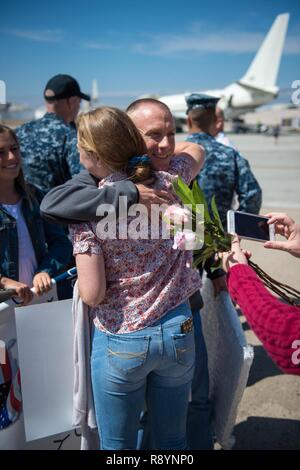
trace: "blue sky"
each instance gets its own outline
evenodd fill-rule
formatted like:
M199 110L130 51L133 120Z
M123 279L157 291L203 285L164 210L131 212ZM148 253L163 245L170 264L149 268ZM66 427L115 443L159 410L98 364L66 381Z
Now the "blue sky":
M150 93L165 94L222 87L240 78L245 72L261 42L277 14L287 12L291 14L286 44L278 79L279 87L288 88L294 80L300 79L300 0L202 1L167 0L137 1L81 1L73 0L44 2L33 0L21 1L11 0L2 3L0 29L1 53L0 79L6 82L8 101L20 101L35 105L42 104L42 92L48 79L58 73L68 73L77 78L83 91L90 92L92 79L97 79L102 103L123 107L141 94Z

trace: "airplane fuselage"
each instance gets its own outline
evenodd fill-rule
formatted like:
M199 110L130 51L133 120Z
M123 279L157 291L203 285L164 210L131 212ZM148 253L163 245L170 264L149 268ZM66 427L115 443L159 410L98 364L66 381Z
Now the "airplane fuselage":
M218 104L225 112L227 118L235 118L262 105L266 104L273 100L277 95L279 89L275 88L271 91L265 91L244 86L237 83L232 83L232 84L223 89L217 89L201 91L196 91L196 93L203 93L212 96L220 97ZM158 98L163 102L168 105L175 117L184 117L187 108L186 104L185 97L190 95L190 91L183 94L169 95Z

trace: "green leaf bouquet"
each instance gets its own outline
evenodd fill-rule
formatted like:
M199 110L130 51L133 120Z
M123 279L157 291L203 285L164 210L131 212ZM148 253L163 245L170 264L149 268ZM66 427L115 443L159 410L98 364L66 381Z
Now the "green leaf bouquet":
M212 269L218 269L221 265L221 259L217 257L219 252L223 252L230 251L233 236L225 232L216 206L215 197L212 198L211 205L211 214L209 211L207 202L203 193L196 181L193 182L192 189L183 182L182 178L179 176L173 183L173 187L176 194L184 206L191 209L193 231L198 232L200 227L203 235L203 245L201 249L194 250L194 256L193 267L197 267L200 263L203 267L205 261L215 255L216 261ZM257 265L248 259L249 264L267 287L285 301L293 305L298 305L300 292L295 289L272 278ZM200 208L204 209L203 218L199 220L199 214ZM202 227L196 225L202 224Z

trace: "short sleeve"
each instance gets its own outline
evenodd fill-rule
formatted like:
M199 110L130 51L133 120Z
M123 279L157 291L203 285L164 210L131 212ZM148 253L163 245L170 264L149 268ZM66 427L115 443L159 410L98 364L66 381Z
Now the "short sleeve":
M92 229L92 224L79 224L77 225L69 225L70 234L73 245L73 255L85 253L95 254L98 255L102 254L101 242L96 236Z
M178 176L179 174L183 180L186 184L190 184L190 183L192 179L192 163L190 158L184 155L180 155L172 158L169 166L168 173Z

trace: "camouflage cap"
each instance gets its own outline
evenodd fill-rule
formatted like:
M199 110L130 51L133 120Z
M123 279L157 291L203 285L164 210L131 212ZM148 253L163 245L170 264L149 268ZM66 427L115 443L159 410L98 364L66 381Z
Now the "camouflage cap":
M188 114L189 111L193 109L199 108L206 109L211 109L216 107L216 103L218 102L220 98L204 94L198 93L192 93L192 94L188 96L185 98L187 105L187 109L186 113Z

